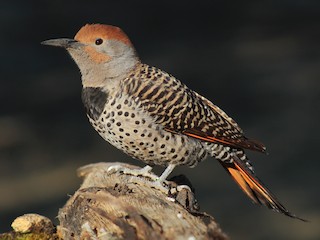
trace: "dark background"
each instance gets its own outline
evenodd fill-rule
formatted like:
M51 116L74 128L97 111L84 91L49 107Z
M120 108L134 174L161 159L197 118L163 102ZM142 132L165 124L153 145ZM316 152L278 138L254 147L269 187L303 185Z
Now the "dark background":
M0 232L8 231L14 218L25 213L34 212L45 215L55 220L58 210L79 185L80 181L76 176L76 169L85 164L102 161L121 161L144 165L140 162L134 161L106 143L95 133L86 119L80 98L81 85L79 70L64 50L42 46L40 41L60 37L73 37L84 23L105 23L119 26L129 35L144 62L158 67L174 75L193 89L210 99L235 119L245 131L246 135L264 142L268 149L269 155L249 153L258 174L289 210L311 221L304 223L281 215L261 207L254 206L239 189L214 159L209 159L192 170L182 166L176 169L172 175L184 173L194 185L201 208L215 217L225 231L234 239L320 239L319 151L320 89L320 1L291 0L257 1L126 1L24 1L2 1L0 9L0 71L1 75L0 100Z

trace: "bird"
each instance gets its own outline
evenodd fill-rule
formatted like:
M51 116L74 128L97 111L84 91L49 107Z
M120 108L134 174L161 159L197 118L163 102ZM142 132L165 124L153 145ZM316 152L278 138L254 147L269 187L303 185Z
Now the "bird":
M247 138L238 124L221 109L206 98L188 87L182 82L170 74L155 67L147 65L141 61L134 46L126 33L116 26L101 24L85 24L76 34L74 38L62 38L46 40L41 44L65 48L79 67L82 81L82 100L90 123L103 139L130 156L147 164L146 170L150 171L155 164L167 167L159 178L160 183L166 179L176 166L183 165L194 167L201 161L210 156L216 159L250 199L254 203L264 205L268 208L287 216L305 221L287 210L256 175L252 165L244 150L251 150L266 153L266 147L258 141Z

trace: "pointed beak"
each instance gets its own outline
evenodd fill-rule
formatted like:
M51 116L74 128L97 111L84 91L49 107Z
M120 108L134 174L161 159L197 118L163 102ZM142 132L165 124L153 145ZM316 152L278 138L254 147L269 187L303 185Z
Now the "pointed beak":
M42 45L46 45L58 47L66 48L78 48L84 45L76 40L72 39L65 38L61 38L59 39L52 39L44 41L41 42Z

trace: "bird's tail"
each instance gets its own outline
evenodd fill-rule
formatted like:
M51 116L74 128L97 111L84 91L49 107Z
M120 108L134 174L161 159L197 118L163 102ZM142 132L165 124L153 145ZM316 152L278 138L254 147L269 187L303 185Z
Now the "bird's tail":
M244 192L254 203L264 205L268 208L286 215L290 217L305 221L304 219L300 218L293 214L288 211L264 185L246 165L244 161L239 159L234 153L232 156L232 160L227 162L221 161L220 162L227 171Z

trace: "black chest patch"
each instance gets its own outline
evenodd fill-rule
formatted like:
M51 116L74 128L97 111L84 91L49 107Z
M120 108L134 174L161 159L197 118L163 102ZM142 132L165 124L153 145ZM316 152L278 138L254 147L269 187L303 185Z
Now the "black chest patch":
M85 107L87 115L94 120L98 120L98 119L102 113L105 105L108 100L108 96L107 92L103 91L102 88L86 87L82 89L82 101Z

